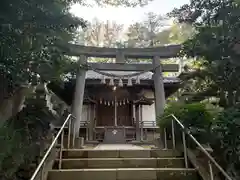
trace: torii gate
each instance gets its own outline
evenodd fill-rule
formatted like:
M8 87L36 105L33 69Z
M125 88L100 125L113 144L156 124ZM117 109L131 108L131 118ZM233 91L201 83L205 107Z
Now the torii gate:
M157 47L149 48L116 48L96 47L86 46L71 44L58 44L58 46L62 52L70 56L79 56L79 66L76 78L76 87L72 107L72 113L76 118L73 124L73 129L77 137L79 133L82 110L84 96L85 82L85 78L87 69L80 68L80 65L89 65L95 69L106 71L143 71L147 69L153 69L153 76L155 92L155 112L157 117L163 113L165 104L165 99L164 84L163 79L162 72L178 72L179 68L178 64L161 64L160 61L161 58L169 58L176 57L180 51L182 45L173 45ZM116 63L89 63L87 60L88 57L114 58L116 58ZM152 64L126 64L126 58L147 59L152 59Z

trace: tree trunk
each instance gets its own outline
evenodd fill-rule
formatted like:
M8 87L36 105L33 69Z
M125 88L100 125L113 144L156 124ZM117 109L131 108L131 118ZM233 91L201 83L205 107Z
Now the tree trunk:
M33 91L34 87L30 86L32 87L22 87L13 94L14 95L7 99L6 99L1 103L0 108L0 128L4 122L13 116L15 116L23 107L26 95Z

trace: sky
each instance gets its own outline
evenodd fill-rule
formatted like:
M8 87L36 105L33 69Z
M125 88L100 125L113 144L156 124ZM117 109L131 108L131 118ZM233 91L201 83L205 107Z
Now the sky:
M178 7L189 2L189 0L154 0L146 6L142 7L133 8L119 7L107 7L103 8L97 7L85 7L78 4L73 6L71 10L71 12L77 16L89 21L96 17L100 20L104 21L108 20L115 21L120 24L125 24L123 25L128 26L133 23L142 21L144 18L145 14L149 12L153 12L157 14L165 14L171 11L173 8Z

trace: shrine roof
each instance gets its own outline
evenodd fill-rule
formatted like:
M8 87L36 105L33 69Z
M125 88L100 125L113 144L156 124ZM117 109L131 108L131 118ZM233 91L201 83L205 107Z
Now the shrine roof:
M90 71L87 71L86 75L86 79L91 79L95 80L98 79L102 79L102 75L92 70L88 70ZM138 76L140 80L152 80L152 77L153 73L151 72L146 72L142 74L141 74ZM180 79L177 77L164 77L164 83L176 83L180 82ZM107 74L108 73L116 75L127 75L132 74L137 72L121 71L107 71ZM137 76L132 76L134 77L130 77L133 79L137 79ZM121 78L124 79L128 79L127 77L123 77L125 78ZM107 80L110 77L106 77ZM106 72L106 71L102 71L102 72ZM117 77L116 79L118 79Z

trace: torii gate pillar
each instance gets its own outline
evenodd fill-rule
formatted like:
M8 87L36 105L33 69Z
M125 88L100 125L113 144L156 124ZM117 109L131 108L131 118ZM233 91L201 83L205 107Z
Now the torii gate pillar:
M75 137L79 137L80 124L81 120L83 103L84 97L85 82L86 70L84 69L80 69L80 67L79 67L77 72L76 79L76 83L74 95L73 100L72 109L72 113L75 118L73 119L72 126L73 140ZM82 64L86 64L87 62L87 57L83 55L81 55L78 61L79 61L78 65ZM74 140L73 141L73 147L74 145Z
M163 114L165 105L165 96L164 85L162 71L162 67L160 62L160 58L157 56L156 55L153 59L153 64L154 72L153 76L155 92L155 108L156 118Z

